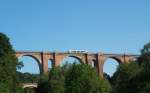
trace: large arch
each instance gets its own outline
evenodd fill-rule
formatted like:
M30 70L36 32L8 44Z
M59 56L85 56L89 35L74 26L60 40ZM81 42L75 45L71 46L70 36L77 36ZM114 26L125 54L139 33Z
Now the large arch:
M25 57L32 59L33 61L37 63L39 70L40 75L42 73L42 69L41 62L38 58L32 55L25 54L23 55L18 56L18 58L19 60ZM35 65L34 64L34 66L35 66Z
M111 77L112 77L117 70L117 69L120 63L121 65L123 63L119 58L115 57L107 57L105 60L104 64L103 65L103 74L105 78L105 75Z
M123 63L121 59L120 58L111 56L112 57L107 57L106 60L107 62L107 59L112 59L119 63L120 64L122 64Z
M62 66L66 64L73 64L74 62L78 64L83 64L84 63L81 58L78 57L73 55L69 55L65 57L64 57L62 61L60 62L60 66Z

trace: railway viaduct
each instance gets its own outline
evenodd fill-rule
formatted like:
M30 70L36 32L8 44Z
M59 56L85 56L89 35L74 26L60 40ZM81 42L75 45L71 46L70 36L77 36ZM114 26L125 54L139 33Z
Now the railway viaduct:
M78 53L72 52L44 52L28 51L16 51L16 57L30 56L30 57L34 58L37 62L39 66L40 72L41 73L47 73L48 71L48 61L51 60L52 62L52 67L59 66L60 66L61 63L64 58L68 57L72 57L78 59L81 63L90 65L94 64L94 67L99 75L103 77L103 68L105 61L109 58L115 59L118 63L122 64L124 63L128 63L133 61L137 59L138 55L122 54L113 54L97 53L92 53L76 52Z

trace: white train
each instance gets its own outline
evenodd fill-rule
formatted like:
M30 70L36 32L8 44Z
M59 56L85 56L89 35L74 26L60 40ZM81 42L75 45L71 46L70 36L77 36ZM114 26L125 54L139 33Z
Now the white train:
M70 50L67 52L72 53L88 53L88 51L82 50Z

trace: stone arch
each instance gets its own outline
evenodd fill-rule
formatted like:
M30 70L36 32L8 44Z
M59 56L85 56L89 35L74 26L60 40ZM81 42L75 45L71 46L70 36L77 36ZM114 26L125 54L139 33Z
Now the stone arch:
M124 62L119 58L118 57L114 57L110 56L112 57L108 57L104 60L106 61L108 59L113 59L119 63L120 64Z
M93 68L97 68L97 64L98 64L96 60L94 59L90 59L92 60L88 60L90 61L88 65L89 65Z
M34 59L40 64L41 62L38 58L33 55L25 54L18 57L19 58L26 56L30 57Z
M70 55L67 57L71 57L77 59L80 63L84 63L84 62L81 58L77 56Z
M19 56L18 55L18 59L25 57L29 57L32 58L37 62L39 69L40 75L42 72L41 60L35 56L33 55L27 54L23 54Z
M39 86L36 84L24 84L23 86L24 90L26 88L34 88L32 89L36 88L35 89Z
M99 64L97 60L95 59L90 59L89 62L88 66L89 64L98 74L99 72L99 68L100 70L99 65Z
M65 59L71 59L69 58L73 59L76 59L77 61L78 62L82 64L84 64L83 60L79 57L74 55L66 55L68 56L64 56L60 63L60 66L62 66L64 61L69 61Z
M118 57L113 57L111 56L111 57L108 57L105 60L103 64L103 68L102 69L103 70L103 74L105 78L105 75L110 76L111 77L116 72L118 65L123 63L122 60L119 58ZM113 67L110 67L110 70L107 67L111 65ZM109 64L108 62L110 62ZM106 70L106 72L104 70ZM112 70L110 71L110 70ZM106 67L106 68L105 67ZM111 72L111 73L110 72Z

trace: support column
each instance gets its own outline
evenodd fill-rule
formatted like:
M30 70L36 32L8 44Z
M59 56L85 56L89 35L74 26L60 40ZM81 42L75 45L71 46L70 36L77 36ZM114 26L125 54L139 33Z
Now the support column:
M49 58L47 54L43 52L41 53L42 59L42 63L43 73L45 73L45 75L48 71L48 62Z
M97 62L98 60L97 67L98 65L97 71L98 69L98 73L102 78L103 76L103 66L106 58L105 57L103 54L97 54L97 59L98 57Z
M60 66L60 65L63 60L64 56L60 54L56 54L55 52L54 64L55 67Z
M89 65L89 63L88 54L85 54L84 56L84 60L81 61L85 61L85 64Z

